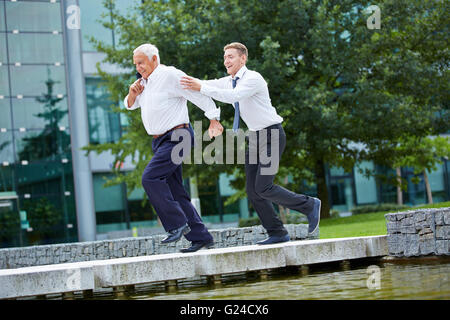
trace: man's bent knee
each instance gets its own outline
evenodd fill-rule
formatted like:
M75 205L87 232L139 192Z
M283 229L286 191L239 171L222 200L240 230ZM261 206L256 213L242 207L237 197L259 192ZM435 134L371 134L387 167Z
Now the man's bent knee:
M256 186L255 189L255 193L260 197L265 199L270 198L273 194L273 184L269 186Z

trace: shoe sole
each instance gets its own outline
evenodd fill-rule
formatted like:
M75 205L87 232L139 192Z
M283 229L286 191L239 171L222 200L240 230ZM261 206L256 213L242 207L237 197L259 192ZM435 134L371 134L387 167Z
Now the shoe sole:
M214 243L207 245L200 249L200 250L203 249L210 249L214 247Z
M258 242L255 244L260 245L267 245L280 243L289 242L291 239L290 238L287 240L280 241L268 243L258 243Z
M214 245L214 243L213 243L206 245L195 251L182 251L185 249L181 249L180 252L183 253L190 253L197 252L204 249L211 249Z
M191 230L189 226L186 226L183 230L181 236L178 238L168 242L161 241L162 244L166 244L175 242L179 241L182 237L184 235L188 234Z
M316 226L314 230L310 232L309 231L309 235L313 234L318 228L320 223L320 219L321 207L321 200L317 198L314 199L317 199L319 202L318 217L318 221Z

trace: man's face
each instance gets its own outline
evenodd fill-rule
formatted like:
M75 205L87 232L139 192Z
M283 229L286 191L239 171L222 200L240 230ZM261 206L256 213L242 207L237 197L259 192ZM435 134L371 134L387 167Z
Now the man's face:
M224 57L224 65L227 69L227 73L233 76L234 77L236 73L240 70L241 67L245 65L246 61L246 57L244 54L240 55L238 50L233 48L230 48L225 50Z
M157 66L158 64L156 55L151 58L153 59L149 59L145 54L138 52L133 57L133 61L136 67L136 71L140 73L144 79L147 79Z

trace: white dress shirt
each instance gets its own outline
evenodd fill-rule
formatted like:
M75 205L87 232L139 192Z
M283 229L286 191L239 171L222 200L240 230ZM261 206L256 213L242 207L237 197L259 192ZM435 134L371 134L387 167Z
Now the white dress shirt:
M240 78L236 81L236 86L233 90L231 76L213 80L203 80L200 92L218 101L234 105L235 102L239 102L240 116L250 130L255 131L261 130L272 125L281 123L284 119L276 113L276 109L272 106L267 83L259 72L250 70L244 65L235 76Z
M185 123L189 123L189 118L187 104L187 100L192 102L205 112L205 116L209 119L215 119L220 117L220 108L217 108L215 104L211 98L203 95L197 91L183 89L180 83L181 77L186 76L184 72L173 67L159 64L147 79L141 79L141 83L144 87L143 92L136 98L135 102L132 106L128 107L128 95L124 98L124 103L128 110L133 110L141 107L141 116L145 129L149 135L158 135L164 133L178 125Z

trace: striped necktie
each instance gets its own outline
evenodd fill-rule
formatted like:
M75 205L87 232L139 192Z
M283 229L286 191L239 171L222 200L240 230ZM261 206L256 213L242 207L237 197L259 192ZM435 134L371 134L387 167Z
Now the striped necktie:
M235 112L233 124L233 131L236 133L239 127L240 113L239 106L239 102L235 102L234 104L235 108ZM239 77L234 78L236 79L232 79L232 83L233 89L236 87L236 83L239 78Z

